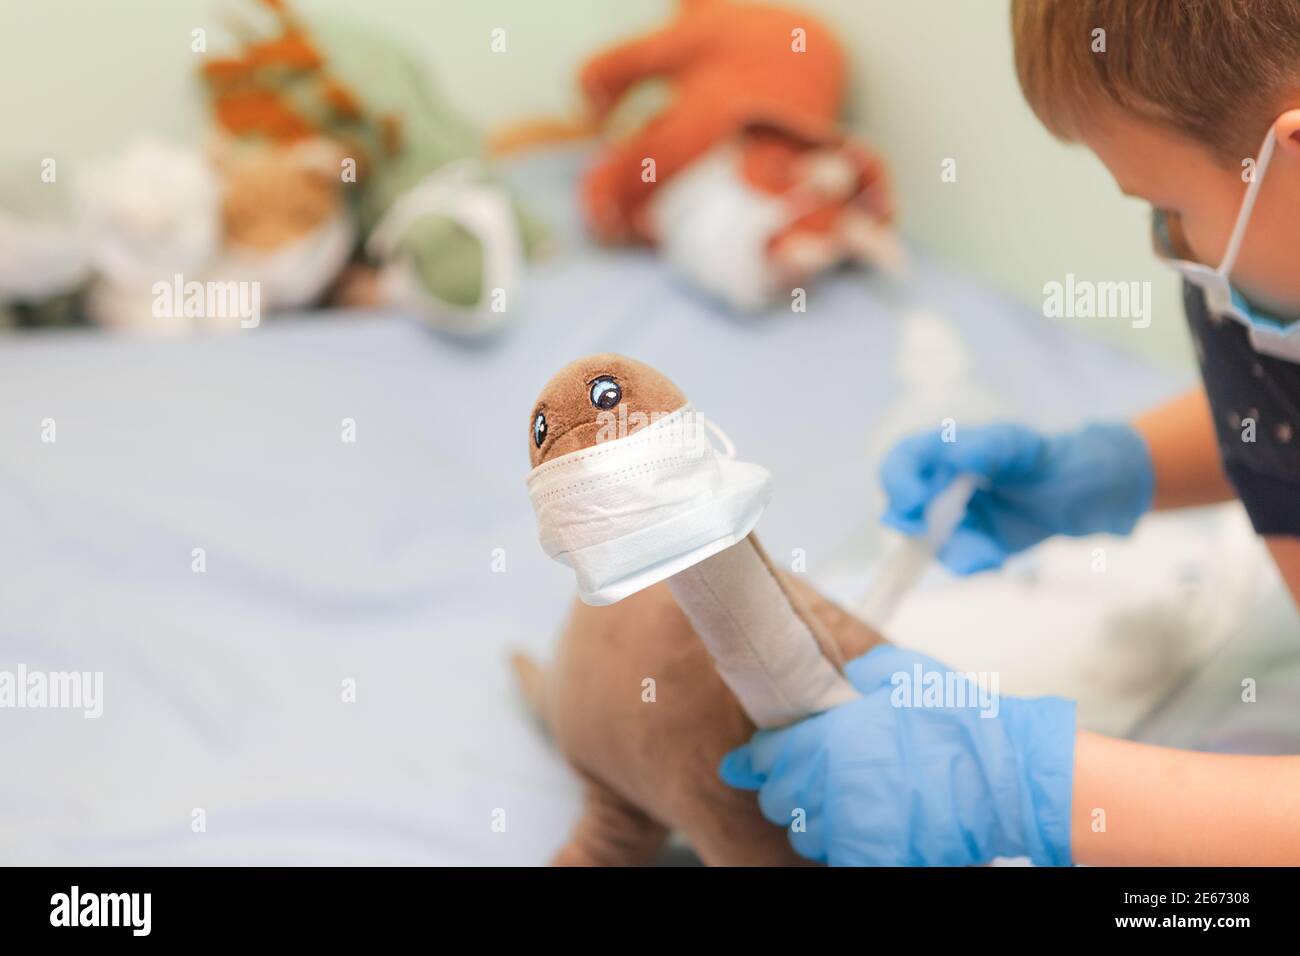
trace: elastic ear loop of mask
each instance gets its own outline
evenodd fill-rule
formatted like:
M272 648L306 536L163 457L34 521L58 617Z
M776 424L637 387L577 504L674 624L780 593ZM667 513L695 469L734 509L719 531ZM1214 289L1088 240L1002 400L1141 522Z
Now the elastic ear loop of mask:
M727 457L732 459L736 458L737 450L735 445L721 428L705 416L700 416L704 425L718 440L723 446L723 452Z
M1244 241L1244 236L1256 203L1265 173L1270 163L1275 147L1275 136L1271 126L1260 151L1253 176L1245 196L1226 251L1217 271L1226 278L1231 273Z

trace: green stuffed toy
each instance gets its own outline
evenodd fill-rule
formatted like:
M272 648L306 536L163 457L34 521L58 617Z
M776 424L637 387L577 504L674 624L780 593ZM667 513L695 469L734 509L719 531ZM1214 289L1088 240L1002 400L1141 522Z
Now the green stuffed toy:
M346 304L392 305L411 309L437 328L466 333L484 332L501 324L508 315L525 259L538 251L545 233L518 205L487 167L484 143L476 129L433 87L411 52L386 37L343 21L313 21L310 28L278 0L261 0L274 19L273 34L237 24L243 47L235 56L210 59L202 69L217 125L237 137L281 143L322 136L335 140L345 152L339 175L350 192L369 265L353 271L343 285L341 297Z

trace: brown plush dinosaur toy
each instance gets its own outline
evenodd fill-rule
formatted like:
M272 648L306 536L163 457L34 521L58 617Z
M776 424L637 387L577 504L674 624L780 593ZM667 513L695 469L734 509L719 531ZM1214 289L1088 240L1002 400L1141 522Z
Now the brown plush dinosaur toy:
M707 865L779 865L805 862L790 848L786 833L763 820L754 794L730 788L719 780L717 767L724 753L749 739L759 722L771 727L810 713L808 700L833 701L848 690L840 666L883 642L880 636L797 578L775 568L752 535L667 579L602 608L576 602L549 665L544 667L520 654L513 660L526 696L558 747L585 780L585 807L580 821L552 862L558 865L643 865L653 862L672 830L680 831ZM657 370L622 356L606 354L581 359L564 368L545 386L530 417L530 459L534 468L599 444L603 412L666 415L687 406L686 397Z

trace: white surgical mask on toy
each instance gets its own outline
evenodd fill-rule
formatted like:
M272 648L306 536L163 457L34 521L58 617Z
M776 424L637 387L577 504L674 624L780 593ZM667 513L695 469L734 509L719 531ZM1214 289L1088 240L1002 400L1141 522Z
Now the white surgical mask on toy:
M708 153L663 184L652 201L651 215L661 252L669 265L701 288L741 311L761 310L777 291L767 253L768 242L797 216L786 199L759 191L745 181L740 168L740 151L732 144Z
M529 496L538 518L540 543L548 555L575 569L581 600L595 606L608 605L661 581L743 540L755 526L770 497L770 475L763 467L733 459L729 441L726 454L719 454L710 443L701 417L688 404L631 434L561 456L533 468L527 479Z
M1300 364L1300 320L1288 322L1269 315L1254 307L1230 282L1230 275L1241 249L1246 231L1264 176L1275 150L1276 139L1271 127L1257 158L1253 178L1248 187L1226 250L1219 265L1214 267L1176 258L1173 251L1165 215L1157 212L1153 220L1153 237L1157 252L1163 260L1204 292L1207 306L1210 312L1240 323L1247 328L1253 346L1257 352Z

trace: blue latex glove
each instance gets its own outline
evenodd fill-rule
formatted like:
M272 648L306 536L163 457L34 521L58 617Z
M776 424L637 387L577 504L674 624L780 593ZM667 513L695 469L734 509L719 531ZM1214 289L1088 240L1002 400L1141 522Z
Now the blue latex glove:
M1127 534L1152 504L1155 472L1143 437L1126 424L1093 424L1073 433L1048 437L1014 423L961 428L954 442L943 442L940 430L914 435L899 442L884 459L880 474L889 502L882 521L907 534L921 533L925 507L961 472L982 476L987 484L973 494L962 522L938 557L952 571L962 574L999 567L1007 557L1056 534L1078 536L1101 532Z
M997 698L996 716L983 717L978 697L967 696L966 706L897 706L901 700L919 703L912 695L918 672L950 675L946 667L922 655L886 644L847 664L846 674L863 697L786 728L758 732L748 744L726 755L720 767L721 779L735 787L758 790L759 805L767 820L790 829L792 847L806 858L835 865L971 865L1002 857L1027 856L1040 865L1069 865L1075 718L1074 703L1056 698Z

